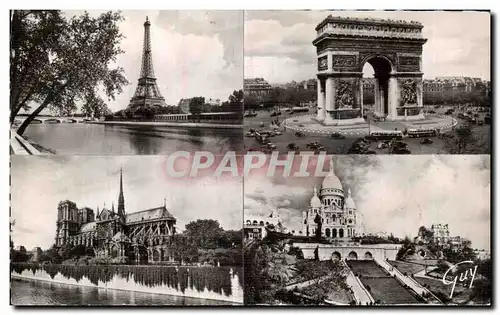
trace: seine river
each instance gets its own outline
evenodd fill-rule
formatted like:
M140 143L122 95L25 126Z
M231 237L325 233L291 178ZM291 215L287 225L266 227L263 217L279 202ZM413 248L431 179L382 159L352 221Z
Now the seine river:
M42 305L65 305L69 306L86 305L148 305L152 306L173 305L231 305L231 302L191 298L178 296L127 291L115 290L109 290L91 287L77 286L40 281L28 281L11 279L11 304L17 306Z
M173 127L118 126L79 123L71 124L60 123L62 124L33 124L28 127L24 134L28 139L33 141L54 154L69 155L160 155L167 154L177 151L209 151L215 154L223 154L227 151L236 151L241 152L243 148L242 129L223 129L201 128Z

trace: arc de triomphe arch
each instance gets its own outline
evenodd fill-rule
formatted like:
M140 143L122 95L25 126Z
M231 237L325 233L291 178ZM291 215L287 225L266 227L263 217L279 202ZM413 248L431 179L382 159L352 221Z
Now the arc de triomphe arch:
M375 97L374 111L377 116L384 117L388 120L412 120L425 119L422 112L423 106L422 93L423 85L421 67L422 48L427 39L423 38L422 31L423 25L417 22L412 22L364 18L350 18L329 16L316 27L317 37L313 42L317 49L318 72L317 76L318 108L316 119L326 125L349 124L364 122L363 117L363 87L362 83L363 67L367 62L373 66L375 75L374 99Z

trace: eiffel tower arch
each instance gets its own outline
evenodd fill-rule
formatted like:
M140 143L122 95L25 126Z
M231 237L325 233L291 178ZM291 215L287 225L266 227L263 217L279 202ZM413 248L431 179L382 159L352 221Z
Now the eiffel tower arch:
M146 16L146 20L144 24L144 31L143 50L141 68L140 76L138 80L138 84L134 95L130 101L129 107L133 108L142 107L146 107L154 105L166 106L165 101L160 92L157 84L157 80L155 76L153 66L151 44L150 27L151 23Z

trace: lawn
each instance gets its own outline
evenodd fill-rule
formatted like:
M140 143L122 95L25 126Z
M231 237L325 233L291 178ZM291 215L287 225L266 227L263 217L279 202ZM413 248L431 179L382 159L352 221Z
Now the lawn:
M404 274L406 273L408 275L414 274L419 272L425 269L425 267L419 264L415 264L401 261L389 261L390 264Z
M449 299L452 287L452 284L447 285L442 282L442 280L435 279L424 277L419 277L417 276L413 278L422 285L428 285L430 290L440 298L445 303L450 302ZM459 304L467 302L469 298L471 291L468 287L464 287L458 284L455 287L453 297L451 302Z
M392 277L362 277L361 281L366 288L370 287L370 293L375 300L379 300L381 304L388 304L392 305L397 304L412 304L421 303L418 299L400 284L397 280Z
M360 275L363 277L385 277L389 275L373 261L359 261L349 260L351 261L347 261L347 263L355 275L356 274Z

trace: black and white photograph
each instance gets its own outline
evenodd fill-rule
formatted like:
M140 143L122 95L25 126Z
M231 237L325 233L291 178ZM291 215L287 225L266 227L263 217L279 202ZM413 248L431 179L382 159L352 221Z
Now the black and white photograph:
M453 11L259 11L245 11L244 61L244 126L246 151L278 152L302 151L325 152L329 154L490 154L491 115L490 40L491 12Z
M11 209L10 221L11 237L11 304L16 306L31 305L69 306L150 305L157 306L180 305L241 305L243 301L242 236L242 178L222 179L211 177L198 177L188 181L171 179L164 173L164 157L115 157L13 156L12 162Z
M242 151L243 47L243 11L98 11L12 10L10 14L10 98L11 154L108 155L153 155L166 154L181 150L185 151L208 150L215 154L229 150Z
M83 3L76 7L42 4L10 9L4 43L9 46L8 80L9 108L5 107L6 141L5 199L8 216L9 255L4 262L11 310L35 308L124 307L228 307L232 309L270 307L374 308L379 307L489 308L493 307L493 159L494 11L466 7L435 10L417 7L370 10L348 3L348 11L330 3L328 8L276 10L221 5L190 6L188 1L171 10L139 3L106 7Z
M492 298L492 286L490 188L490 157L485 155L456 155L380 156L332 156L330 161L321 165L328 175L322 177L288 177L277 171L274 177L251 175L245 178L244 215L245 305L320 305L324 306L431 305L437 306L456 305L490 305Z

